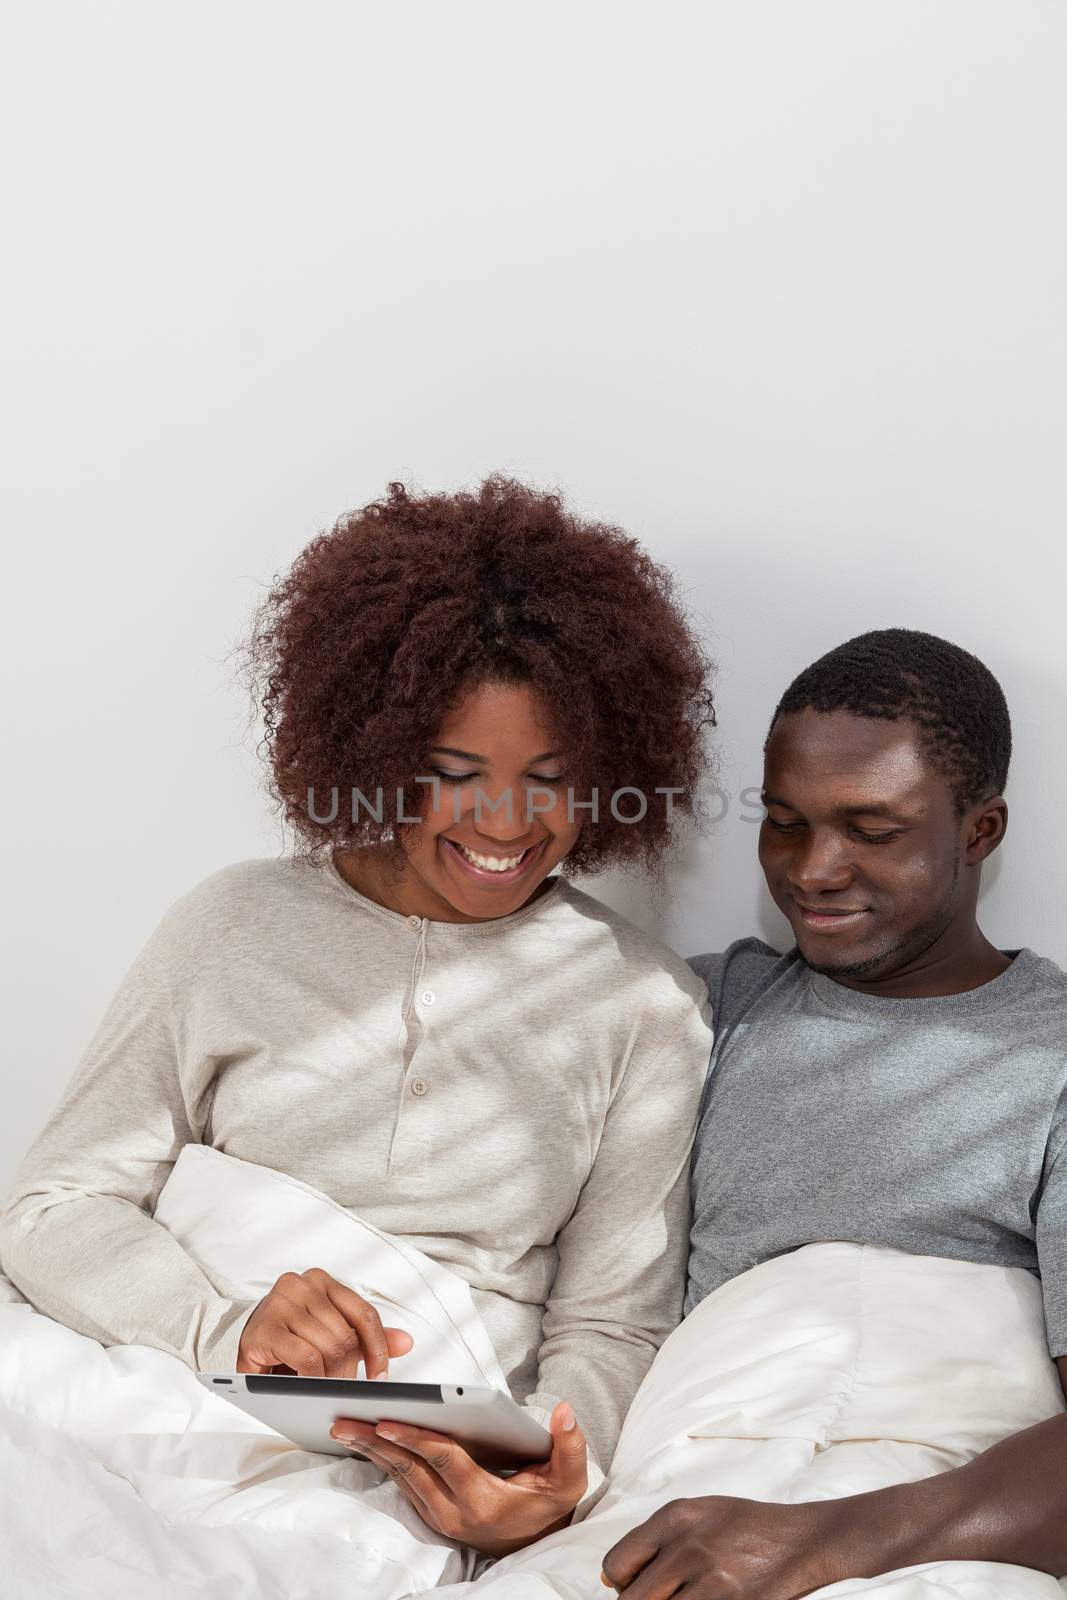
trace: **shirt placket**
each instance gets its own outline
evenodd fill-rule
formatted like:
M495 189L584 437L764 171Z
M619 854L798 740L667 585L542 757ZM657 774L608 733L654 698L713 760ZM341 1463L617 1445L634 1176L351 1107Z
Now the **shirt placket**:
M428 918L408 917L408 925L417 936L409 982L405 994L397 1041L399 1072L399 1084L393 1131L389 1149L387 1171L392 1174L399 1162L399 1150L405 1119L425 1100L429 1087L424 1077L412 1071L413 1062L425 1033L423 1010L436 1002L436 995L426 982Z

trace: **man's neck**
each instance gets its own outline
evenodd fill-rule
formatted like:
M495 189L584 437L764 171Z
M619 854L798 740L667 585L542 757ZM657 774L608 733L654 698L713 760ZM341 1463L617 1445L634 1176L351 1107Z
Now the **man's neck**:
M985 937L974 923L968 937L962 940L958 934L950 941L940 940L896 969L869 977L839 977L829 974L837 983L861 993L889 998L915 999L940 997L962 993L978 988L1000 976L1011 964L1010 960Z

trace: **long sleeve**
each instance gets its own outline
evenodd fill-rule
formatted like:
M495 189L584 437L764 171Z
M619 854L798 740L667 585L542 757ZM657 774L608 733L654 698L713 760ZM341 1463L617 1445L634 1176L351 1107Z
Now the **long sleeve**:
M158 1195L184 1144L203 1140L229 1155L285 1173L391 1235L405 1239L468 1282L513 1392L539 1405L538 1392L569 1399L605 1466L626 1409L658 1345L678 1320L687 1231L686 1167L710 1045L704 986L677 955L565 881L500 922L466 925L410 919L360 897L331 867L264 859L233 863L198 883L170 907L120 985L66 1094L22 1164L0 1225L0 1265L43 1312L105 1343L146 1343L178 1354L194 1368L231 1369L251 1304L225 1299L153 1215Z
M601 1467L609 1466L626 1412L662 1342L681 1320L690 1220L688 1169L700 1094L709 1059L712 1034L709 1001L679 995L684 1009L664 1042L648 1050L639 1034L605 1121L594 1163L573 1215L558 1237L559 1265L544 1317L537 1390L528 1403L549 1406L556 1397L570 1400Z
M160 1190L183 1145L200 1138L207 1085L194 1100L181 1086L169 985L170 927L165 916L124 977L61 1101L21 1164L0 1223L0 1266L36 1308L104 1344L141 1343L169 1351L199 1370L233 1369L242 1327L255 1304L222 1298L184 1249L151 1215Z

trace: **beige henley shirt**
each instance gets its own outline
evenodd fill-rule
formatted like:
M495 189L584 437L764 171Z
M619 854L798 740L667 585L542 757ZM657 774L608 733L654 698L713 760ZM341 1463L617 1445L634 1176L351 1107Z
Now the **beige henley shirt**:
M689 1220L687 1166L712 1035L705 987L678 955L560 877L534 902L499 920L463 925L402 916L354 891L333 865L270 858L242 861L208 876L169 907L122 981L66 1093L19 1168L0 1226L0 1260L6 1273L37 1308L100 1342L148 1344L177 1354L197 1369L232 1369L250 1304L223 1299L178 1242L151 1216L157 1196L182 1146L193 1140L301 1179L384 1231L400 1236L468 1281L516 1399L569 1398L599 1460L607 1466L627 1409L660 1344L681 1318Z

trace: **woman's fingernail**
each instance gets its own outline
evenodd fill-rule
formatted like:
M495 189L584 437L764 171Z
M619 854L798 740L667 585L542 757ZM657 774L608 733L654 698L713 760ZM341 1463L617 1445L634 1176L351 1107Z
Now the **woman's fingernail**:
M399 1442L397 1435L379 1426L376 1430L378 1436L392 1442Z
M568 1431L574 1428L576 1421L573 1410L568 1403L565 1403L565 1408L562 1414L562 1425L564 1430Z

